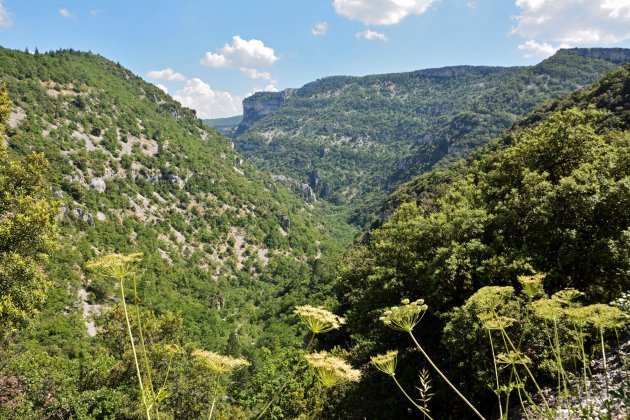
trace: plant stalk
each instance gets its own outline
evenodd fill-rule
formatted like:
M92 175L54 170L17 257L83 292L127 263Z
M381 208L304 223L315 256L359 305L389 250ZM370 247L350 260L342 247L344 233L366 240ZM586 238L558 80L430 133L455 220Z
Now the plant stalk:
M442 378L453 390L473 411L480 419L485 420L485 418L479 412L461 393L447 378L442 372L434 363L432 360L420 345L411 331L408 331L411 337L416 346L425 358L433 368Z

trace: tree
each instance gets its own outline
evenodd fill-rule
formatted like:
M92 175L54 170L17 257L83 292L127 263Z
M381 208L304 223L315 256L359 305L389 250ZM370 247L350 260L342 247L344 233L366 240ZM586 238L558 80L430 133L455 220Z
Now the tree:
M56 242L57 232L55 221L59 208L59 202L49 199L50 191L44 177L48 164L42 153L32 153L20 161L10 160L6 146L2 143L0 147L0 337L9 334L25 323L45 297L45 292L50 285L41 266ZM0 86L0 135L4 134L4 128L10 112L10 103L5 86Z

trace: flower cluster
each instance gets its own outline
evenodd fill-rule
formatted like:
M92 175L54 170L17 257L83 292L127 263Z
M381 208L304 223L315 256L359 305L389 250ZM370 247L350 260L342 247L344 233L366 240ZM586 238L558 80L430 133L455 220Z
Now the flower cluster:
M192 356L205 367L212 371L213 373L218 374L228 373L232 370L251 365L250 363L243 359L226 356L214 352L198 349L192 352Z
M488 330L503 330L513 325L517 320L513 318L504 316L494 316L487 314L480 314L479 317L483 324L483 327Z
M384 373L390 376L394 376L397 364L397 359L398 351L395 350L391 351L387 351L386 353L371 357L371 363L378 369Z
M515 351L510 351L507 353L502 353L498 354L497 359L498 364L511 365L515 365L519 364L523 365L532 363L531 359L527 356L521 352Z
M565 314L565 310L562 306L561 301L557 299L545 298L536 301L532 303L532 308L535 314L540 318L550 321L557 320Z
M380 319L385 325L393 329L407 332L411 332L415 326L422 318L425 312L428 308L423 299L419 299L410 303L408 298L401 301L402 306L395 306L385 310Z
M518 280L522 287L525 294L531 299L543 296L545 295L543 286L543 282L546 276L545 274L535 274L537 275L522 276L518 276Z
M361 379L361 374L359 370L354 369L347 363L343 360L337 357L329 355L327 352L322 352L318 353L313 353L306 356L308 362L314 370L315 374L322 384L327 387L331 387L348 382L357 382Z
M141 260L144 255L141 253L133 253L128 255L118 254L112 254L106 255L95 260L92 260L87 263L87 268L100 274L118 279L124 278L131 273L135 264Z
M611 306L604 304L593 304L585 307L589 312L589 322L599 329L614 329L623 326L623 312L617 307Z
M300 319L309 329L314 334L320 334L328 332L334 329L339 329L341 325L345 323L345 319L336 315L329 311L320 307L313 307L309 305L297 306L294 311Z

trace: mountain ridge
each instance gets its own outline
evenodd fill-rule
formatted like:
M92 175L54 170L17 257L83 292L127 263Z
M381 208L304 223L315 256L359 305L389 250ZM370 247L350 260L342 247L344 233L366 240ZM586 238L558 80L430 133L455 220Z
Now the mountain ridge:
M352 219L360 224L367 222L382 199L398 185L429 169L442 160L460 157L507 129L522 115L544 101L583 86L630 57L629 49L568 49L559 51L553 56L531 67L457 66L359 77L349 76L332 76L305 84L302 88L275 93L258 93L244 101L244 122L233 137L236 148L259 167L276 174L292 178L299 183L307 183L323 198L336 204L349 205L357 212ZM312 183L312 179L317 179L322 189Z

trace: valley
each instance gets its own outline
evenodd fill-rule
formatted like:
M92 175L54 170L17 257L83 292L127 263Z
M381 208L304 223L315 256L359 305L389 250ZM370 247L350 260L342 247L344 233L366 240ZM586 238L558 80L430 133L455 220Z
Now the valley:
M374 367L373 355L399 349L398 379L410 390L419 385L416 348L383 324L383 309L415 311L416 336L430 355L488 417L533 386L523 381L500 388L486 336L504 338L503 354L525 354L533 360L505 363L516 373L529 363L539 379L552 387L570 363L581 367L613 348L615 332L627 336L623 303L609 307L627 291L630 268L630 144L630 50L621 48L563 49L536 65L515 67L457 66L361 77L333 76L279 92L260 92L243 99L244 117L206 119L121 65L97 54L66 49L34 54L0 47L0 122L5 132L1 167L3 256L0 265L0 320L12 320L0 329L0 418L202 418L217 407L217 418L417 418L418 399L407 402ZM426 399L439 418L467 418L468 409L432 371L433 397ZM33 294L14 284L16 268L10 255L21 255L35 267ZM548 349L540 319L561 325L555 342ZM607 395L610 414L623 413L625 401L614 394ZM554 319L535 311L541 301L563 313ZM487 321L506 320L512 330L484 327ZM610 316L600 323L597 303L609 308ZM336 363L331 379L317 369ZM542 404L535 395L528 407L538 413ZM39 244L33 249L18 244L31 239ZM627 375L613 384L623 390ZM501 373L501 381L513 381L513 375Z

